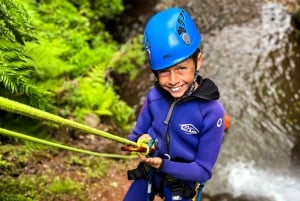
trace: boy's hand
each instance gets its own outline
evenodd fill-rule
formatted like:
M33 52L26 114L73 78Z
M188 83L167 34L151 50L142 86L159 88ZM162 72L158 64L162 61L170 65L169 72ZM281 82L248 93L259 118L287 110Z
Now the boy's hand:
M145 143L146 143L150 142L152 138L151 137L149 134L144 134L140 136L137 141L138 144Z
M160 168L162 162L162 158L158 157L150 157L148 158L140 153L137 153L140 160L140 161L145 163L152 167L157 169Z
M154 168L158 169L161 166L162 160L160 157L150 157L148 158L144 155L140 153L137 153L138 156L141 162L143 162ZM138 138L137 144L141 143L149 143L151 140L152 139L150 135L148 134L144 134L142 135ZM154 146L153 144L152 149Z

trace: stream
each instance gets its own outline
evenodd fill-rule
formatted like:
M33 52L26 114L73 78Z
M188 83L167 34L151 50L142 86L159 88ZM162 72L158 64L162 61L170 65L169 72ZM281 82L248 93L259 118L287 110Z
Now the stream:
M294 146L298 146L296 140L299 136L300 126L300 47L291 24L291 16L278 4L267 4L262 7L261 17L241 26L228 26L213 35L205 36L206 42L205 51L207 55L204 59L202 74L215 80L221 91L221 99L225 106L227 113L231 116L232 124L221 151L213 179L209 182L206 189L211 193L230 192L237 196L241 194L247 194L259 196L264 196L276 201L298 201L300 197L300 175L296 172L300 167L294 167L291 155L291 151Z

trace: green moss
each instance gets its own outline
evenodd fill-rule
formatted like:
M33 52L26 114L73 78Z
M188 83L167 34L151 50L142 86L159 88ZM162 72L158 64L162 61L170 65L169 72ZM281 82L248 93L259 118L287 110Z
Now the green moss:
M35 186L32 179L28 178L21 179L21 180L11 177L5 177L1 176L0 179L1 180L0 185L0 200L3 201L28 201L39 200L39 194L38 192L35 188Z
M66 163L70 165L82 166L85 171L85 172L87 179L91 179L100 178L105 175L108 167L109 161L107 160L99 160L99 157L92 157L94 156L86 157L81 157L72 155L71 157L66 159Z
M106 172L108 167L109 162L106 160L99 160L99 157L97 160L94 156L93 159L88 161L90 162L87 167L85 167L86 174L88 178L100 178L105 175Z
M22 146L12 145L5 145L1 147L0 152L0 174L13 175L19 175L21 171L21 170L28 162L28 157L30 156L31 152L27 149Z
M55 177L51 184L49 184L47 191L50 195L53 194L63 194L68 193L72 195L80 195L81 193L82 184L78 183L80 182L75 182L73 181L69 178L63 179L58 176L56 177Z

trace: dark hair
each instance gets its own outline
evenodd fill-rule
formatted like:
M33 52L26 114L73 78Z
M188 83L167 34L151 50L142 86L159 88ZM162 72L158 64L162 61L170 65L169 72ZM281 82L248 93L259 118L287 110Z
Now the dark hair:
M195 66L197 66L197 58L199 53L201 53L201 52L200 48L195 49L197 50L189 57L193 59Z
M196 68L197 64L197 58L199 53L201 53L201 52L200 48L197 48L193 54L189 57L187 58L192 58L194 62ZM160 71L156 71L152 70L152 71L157 79L158 76L158 72Z

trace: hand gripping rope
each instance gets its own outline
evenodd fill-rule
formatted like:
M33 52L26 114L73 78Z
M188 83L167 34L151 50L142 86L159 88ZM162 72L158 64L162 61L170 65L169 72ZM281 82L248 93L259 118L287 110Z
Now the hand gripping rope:
M142 139L137 141L137 146L128 145L120 148L124 151L135 152L140 152L141 154L146 156L154 152L156 147L157 141L156 139L146 140Z

